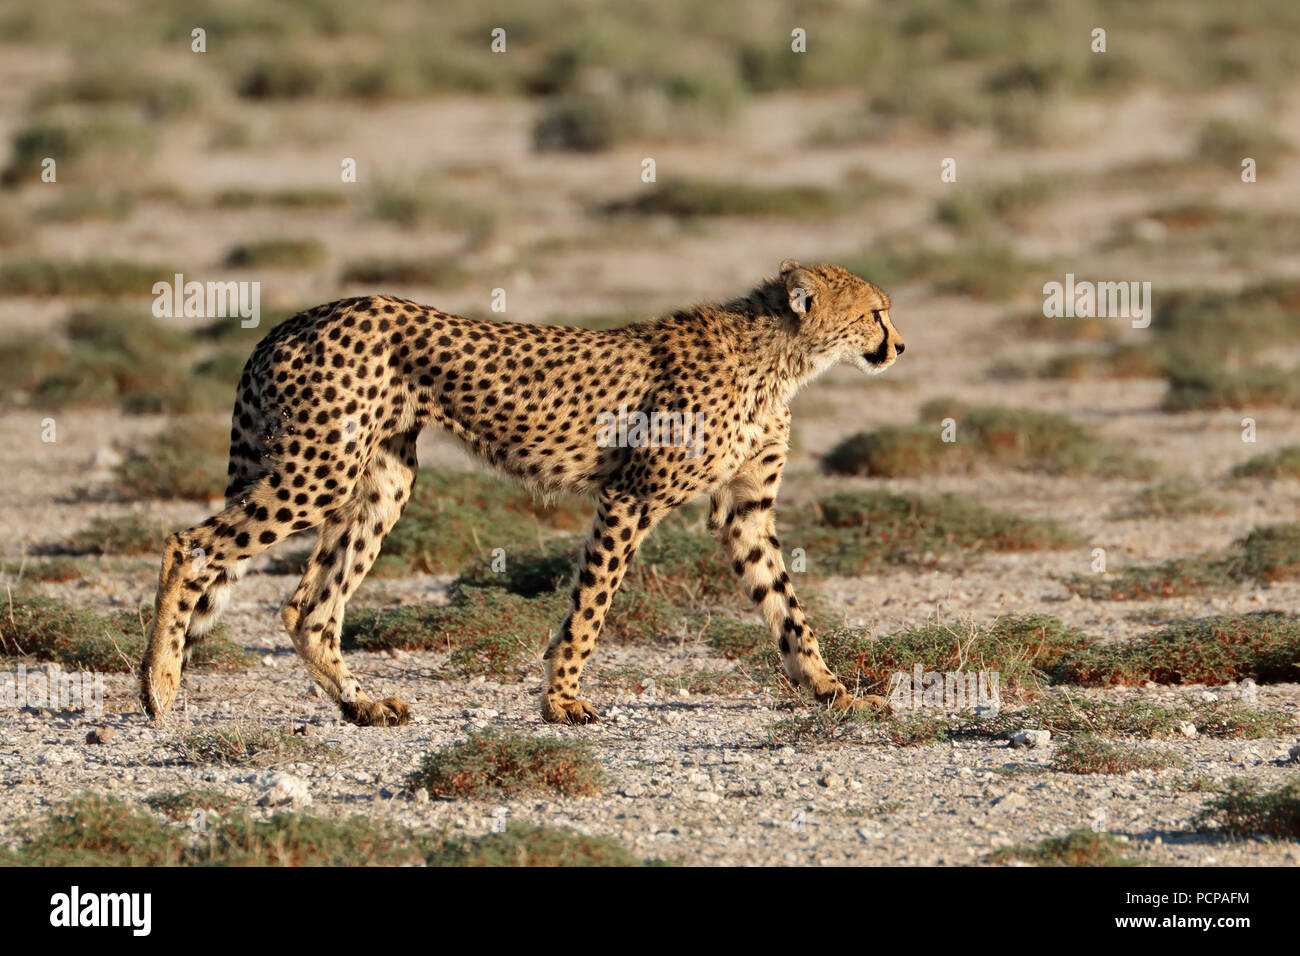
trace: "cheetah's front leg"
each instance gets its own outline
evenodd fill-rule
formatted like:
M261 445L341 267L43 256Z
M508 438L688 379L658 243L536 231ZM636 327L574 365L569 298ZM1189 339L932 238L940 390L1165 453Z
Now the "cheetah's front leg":
M547 684L542 703L542 716L547 722L581 724L599 721L599 716L591 705L577 696L581 670L592 652L609 606L639 543L665 510L628 494L607 491L602 493L596 517L575 577L570 613L550 641L544 655L547 665Z
M855 697L827 666L785 569L779 543L775 535L773 508L784 460L784 441L764 448L729 483L712 496L709 527L728 556L745 592L752 598L777 641L784 670L793 683L810 691L818 701L840 710L865 707L885 708L886 702L878 696Z

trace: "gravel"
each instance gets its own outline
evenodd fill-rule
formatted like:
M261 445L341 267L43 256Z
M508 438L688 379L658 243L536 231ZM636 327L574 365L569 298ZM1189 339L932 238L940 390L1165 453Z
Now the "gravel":
M138 710L133 676L107 676L104 716L23 713L0 726L0 838L12 839L14 822L82 790L108 792L133 801L158 793L217 787L253 816L309 807L313 814L338 817L360 814L424 830L443 827L474 836L490 831L498 806L515 822L572 826L583 832L612 836L645 858L715 865L976 863L997 846L1034 841L1097 823L1131 838L1130 852L1146 862L1165 864L1300 864L1295 844L1263 841L1214 842L1192 831L1192 820L1208 796L1188 786L1198 778L1244 775L1273 787L1295 776L1298 740L1231 741L1178 737L1150 743L1186 758L1188 768L1088 779L1046 771L1051 747L1008 748L1002 741L962 741L910 748L864 742L853 733L828 746L773 747L768 734L774 724L791 713L789 702L758 689L739 695L660 696L656 701L618 691L600 680L598 664L586 690L601 709L625 718L582 729L544 725L538 715L538 683L430 679L446 662L441 655L418 652L399 662L376 654L352 654L352 667L372 690L402 696L413 705L414 721L401 729L358 728L340 721L329 704L306 694L294 667L189 676L173 719L153 727ZM463 738L467 711L485 726L541 736L587 741L611 780L598 797L566 797L549 793L479 800L430 800L424 790L407 791L405 779L424 753ZM336 748L342 756L309 760L293 757L269 767L190 766L165 745L179 734L254 718ZM1300 707L1300 686L1268 685L1259 689L1261 705ZM653 650L611 646L608 654L619 663L653 663ZM1200 692L1163 688L1109 695L1175 699ZM88 746L80 741L107 729L109 746Z

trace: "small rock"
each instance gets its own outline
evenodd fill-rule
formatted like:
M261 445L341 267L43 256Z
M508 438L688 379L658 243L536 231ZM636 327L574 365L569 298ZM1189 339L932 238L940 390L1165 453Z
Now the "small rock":
M1291 747L1289 751L1289 757L1290 761L1300 763L1300 744Z
M314 698L320 698L324 696L323 690L317 685L313 683L314 684L309 685L307 692L307 696Z
M818 784L823 787L829 789L839 788L843 783L843 779L838 775L832 772L824 775L817 779Z
M1018 792L1012 792L1001 797L994 801L993 805L1005 810L1011 811L1025 808L1029 803L1028 799L1025 795Z
M295 727L292 734L306 737L318 735L314 726L308 723L304 723Z
M115 735L116 731L114 727L108 726L93 729L86 735L85 742L88 744L107 744Z
M1198 732L1196 726L1191 721L1184 721L1177 724L1177 729L1180 734L1188 739L1195 738Z
M274 655L268 654L261 657L261 664L266 667L275 667L276 665Z
M1256 702L1258 695L1258 687L1255 681L1250 678L1245 678L1241 683L1239 689L1240 699L1245 702Z
M89 461L89 467L93 470L110 470L121 464L123 460L121 453L110 447L100 447L94 452Z
M1040 748L1046 746L1052 737L1049 730L1022 730L1014 733L1010 740L1012 748Z
M1132 233L1135 238L1143 242L1156 243L1163 241L1167 234L1167 227L1157 219L1144 218L1132 223Z
M280 772L260 775L254 782L264 791L258 801L258 806L275 807L288 806L292 808L304 807L311 804L312 798L306 782L295 776Z
M426 804L430 802L430 797L428 791L422 787L412 793L412 800L418 804Z

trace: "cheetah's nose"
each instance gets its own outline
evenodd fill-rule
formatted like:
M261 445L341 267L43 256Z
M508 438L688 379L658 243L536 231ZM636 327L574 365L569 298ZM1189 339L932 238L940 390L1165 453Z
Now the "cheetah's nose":
M895 346L895 350L897 355L902 355L905 351L905 343L899 341Z

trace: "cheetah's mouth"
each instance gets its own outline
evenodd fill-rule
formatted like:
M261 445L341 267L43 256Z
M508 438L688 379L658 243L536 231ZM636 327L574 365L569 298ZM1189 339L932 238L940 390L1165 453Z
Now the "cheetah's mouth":
M881 343L873 352L863 352L863 359L870 365L882 370L890 363L889 354L889 343L887 339L882 339Z

